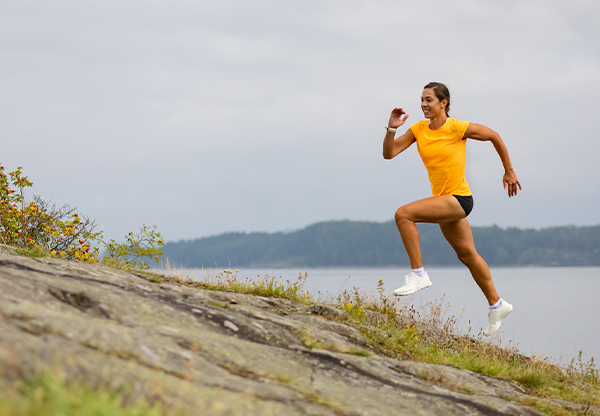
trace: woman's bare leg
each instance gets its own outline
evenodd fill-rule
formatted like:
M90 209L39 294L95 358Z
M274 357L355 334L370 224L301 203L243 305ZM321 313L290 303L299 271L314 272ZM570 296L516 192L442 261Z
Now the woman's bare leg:
M465 217L457 221L442 223L439 224L442 232L446 239L454 249L460 261L467 266L476 282L486 297L490 305L494 305L500 298L495 288L488 265L476 251L471 229L469 223Z
M417 222L438 223L453 222L465 217L464 211L454 196L450 195L445 195L441 196L436 196L415 201L401 207L396 211L395 220L410 261L411 267L414 269L422 267L422 263L418 231L416 224Z

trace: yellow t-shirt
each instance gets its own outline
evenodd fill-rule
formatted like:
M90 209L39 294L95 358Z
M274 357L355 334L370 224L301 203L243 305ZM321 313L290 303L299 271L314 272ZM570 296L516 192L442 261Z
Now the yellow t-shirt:
M465 177L466 139L464 135L469 124L469 121L460 121L449 117L441 128L434 130L429 128L429 120L423 120L410 127L416 139L419 153L428 172L433 196L450 194L464 196L470 196L471 192Z

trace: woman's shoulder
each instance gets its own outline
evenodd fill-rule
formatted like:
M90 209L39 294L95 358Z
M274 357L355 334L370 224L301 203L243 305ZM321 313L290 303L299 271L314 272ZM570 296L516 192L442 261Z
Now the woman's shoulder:
M446 124L451 132L456 133L456 136L461 138L462 139L470 123L469 121L459 120L453 118L449 118L446 123Z
M447 122L449 127L453 130L459 130L467 127L470 122L469 121L461 120L456 119L451 117L452 118L448 118Z

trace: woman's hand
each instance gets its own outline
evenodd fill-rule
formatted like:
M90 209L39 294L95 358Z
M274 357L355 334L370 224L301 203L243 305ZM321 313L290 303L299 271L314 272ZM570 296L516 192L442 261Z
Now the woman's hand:
M402 108L394 108L391 113L389 120L388 125L391 128L397 128L403 125L407 119L409 117L408 116Z
M504 190L508 189L508 194L509 198L517 195L517 189L522 190L521 186L517 178L515 171L511 169L506 171L503 177Z
M395 138L396 133L391 131L387 131L384 138L383 147L383 157L386 159L391 159L401 153L417 141L416 140L411 129L408 129L405 133ZM394 108L391 113L388 124L388 127L396 129L404 124L408 117L402 108Z

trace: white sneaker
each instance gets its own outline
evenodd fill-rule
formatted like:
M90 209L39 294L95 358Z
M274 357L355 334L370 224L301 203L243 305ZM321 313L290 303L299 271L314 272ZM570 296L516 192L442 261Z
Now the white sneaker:
M404 285L397 289L393 291L394 295L399 296L403 296L410 295L418 291L426 288L431 286L432 284L426 272L422 278L421 278L413 272L411 272L405 276L405 281Z
M502 321L512 312L513 306L500 298L501 302L501 307L496 310L489 310L488 317L488 325L483 334L488 337L497 331L501 325Z

